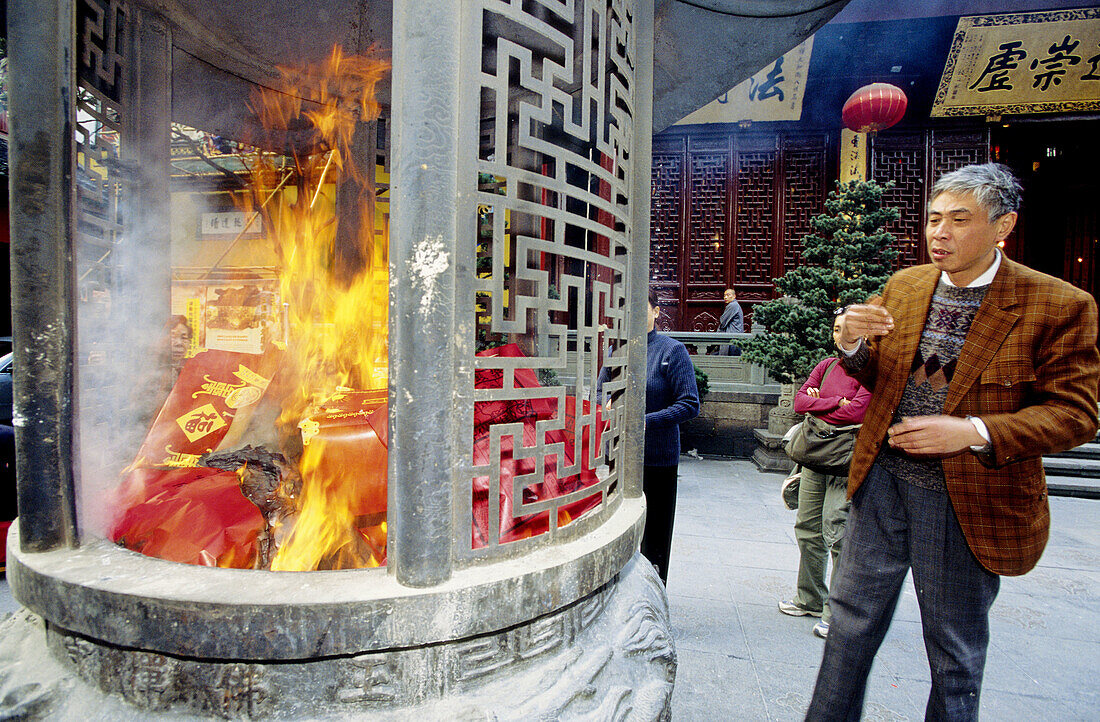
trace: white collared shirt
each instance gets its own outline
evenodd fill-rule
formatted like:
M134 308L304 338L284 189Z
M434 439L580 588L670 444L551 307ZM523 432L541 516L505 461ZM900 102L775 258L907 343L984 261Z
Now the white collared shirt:
M994 247L995 254L995 258L990 267L978 277L971 282L965 287L969 288L990 285L1001 264L1002 254L999 248ZM956 287L946 271L941 271L940 281L949 286Z

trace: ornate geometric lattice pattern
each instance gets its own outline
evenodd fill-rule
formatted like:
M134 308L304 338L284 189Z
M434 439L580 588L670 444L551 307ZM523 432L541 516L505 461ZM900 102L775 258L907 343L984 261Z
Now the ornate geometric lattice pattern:
M376 211L381 223L375 223L375 234L376 244L384 245L389 235L390 197L389 189L390 161L390 141L389 137L390 119L386 117L379 117L373 125L372 142L374 149L375 165L382 170L381 174L375 173L374 183Z
M479 229L475 290L479 353L475 360L473 451L467 486L457 490L460 517L473 522L472 556L485 555L506 542L514 550L527 538L579 534L588 522L572 523L581 515L598 522L607 512L620 487L625 349L625 262L632 240L631 206L635 47L632 0L537 0L513 1L481 0L476 35L484 40L479 67L464 75L480 85L481 106L477 174L463 180L476 186ZM611 379L596 393L601 365L609 368Z
M688 284L709 284L719 286L725 285L725 253L727 246L726 227L728 211L727 193L729 154L695 153L690 156L690 206L688 216L688 254L685 260L688 265Z
M129 15L127 4L119 0L78 0L76 10L76 21L78 48L77 59L77 73L81 85L91 87L115 103L121 103L127 42L126 32Z
M772 259L772 243L775 236L777 219L775 192L775 169L776 153L771 151L739 152L737 159L735 234L736 240L737 278L739 283L753 283L770 284L773 278Z
M824 207L825 161L823 149L787 150L784 159L784 214L782 259L784 269L793 268L801 262L801 239L811 231L810 219L821 213Z
M650 264L650 277L656 281L678 282L677 260L680 255L680 229L683 195L681 189L681 181L683 170L683 154L654 153L652 161L651 199Z
M985 162L985 154L977 147L944 147L934 146L932 156L932 169L931 180L932 184L941 176L966 165Z
M895 270L918 264L922 261L923 209L925 189L924 176L924 152L923 146L892 149L876 147L873 157L872 178L881 184L893 180L896 186L884 195L884 205L897 208L901 214L899 220L889 225L888 230L895 236L899 253L895 263Z

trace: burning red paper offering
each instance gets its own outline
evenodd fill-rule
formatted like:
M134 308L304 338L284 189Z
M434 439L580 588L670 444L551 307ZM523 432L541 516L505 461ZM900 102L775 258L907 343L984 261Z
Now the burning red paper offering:
M284 333L257 355L207 349L187 361L116 493L116 520L109 537L135 551L183 563L291 571L373 567L386 564L387 512L387 337L389 293L387 239L375 235L374 192L362 192L357 250L336 254L334 197L336 181L365 181L349 158L355 124L378 116L373 88L388 70L388 63L370 58L344 57L337 49L322 67L282 71L284 84L252 99L257 114L273 134L291 137L288 128L312 127L317 142L295 153L291 163L273 163L271 154L258 151L244 160L253 178L243 209L263 218L262 226L280 261L278 271ZM578 436L576 399L548 390L546 396L518 402L479 402L475 406L472 458L479 467L498 462L501 472L497 499L487 476L473 479L472 545L482 547L492 539L492 514L502 543L545 532L552 523L547 509L512 515L524 505L569 496L553 523L563 526L599 503L601 495L582 492L597 481L590 449L598 447L603 424L598 406L581 405L582 431ZM577 471L559 479L556 453L538 462L532 450L541 432L543 445L560 446L561 464ZM498 452L492 451L491 424L522 423L522 436L502 438ZM477 388L502 388L505 376L502 371L478 370ZM513 386L527 389L540 387L533 370L517 369ZM523 356L516 345L483 351L482 356Z
M203 454L161 455L159 465L146 453L127 475L116 499L121 512L110 538L141 553L186 563L228 567L294 570L370 567L386 563L387 409L384 393L343 390L326 401L300 424L302 447L295 463L280 454L247 446L236 451L210 453L209 440L197 439L186 448ZM490 425L522 422L522 439L503 436L499 447L500 481L496 502L498 537L502 544L546 532L551 522L547 510L515 517L514 479L528 479L520 488L524 504L572 495L579 497L559 509L556 524L562 527L600 503L601 494L577 494L598 481L591 452L593 432L598 449L603 423L599 407L583 401L582 411L592 419L577 433L577 401L568 394L560 411L556 395L519 402L485 402L475 405L473 459L478 466L491 466ZM181 419L190 419L212 383L210 370L230 368L240 355L208 351L188 361L142 449L153 448L153 440L173 438ZM471 540L474 548L484 547L491 537L489 476L474 479ZM578 473L560 479L556 454L545 455L540 473L537 459L522 452L536 445L538 433L545 433L544 444L560 444L566 468L580 461ZM214 408L221 423L209 423L208 436L224 440L237 420L228 409ZM474 384L479 388L502 388L504 375L493 370L478 370ZM513 376L516 388L540 388L534 372L519 369ZM479 353L483 356L520 356L518 347L511 345ZM540 432L537 423L560 421L562 428Z

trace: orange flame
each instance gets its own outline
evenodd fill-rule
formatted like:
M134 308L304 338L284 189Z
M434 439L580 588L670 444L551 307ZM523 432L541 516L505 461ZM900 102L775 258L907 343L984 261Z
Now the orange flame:
M284 377L292 380L277 425L287 443L326 400L346 389L385 390L387 382L388 243L375 241L374 193L364 174L364 164L351 163L356 133L361 124L379 117L375 88L389 70L389 62L371 57L345 56L337 46L324 64L295 68L280 68L280 82L253 97L253 106L270 138L281 137L293 156L291 170L276 168L274 163L257 161L253 169L254 205L260 209L279 256L288 348ZM384 558L384 529L380 554L362 530L354 511L362 480L354 474L333 473L333 464L324 464L327 442L319 437L303 447L298 469L303 480L299 514L273 560L272 569L291 570L377 566ZM337 248L336 188L351 181L359 185L358 232L340 234L341 243L355 246ZM260 189L278 188L292 173L297 181L278 192L270 191L263 205L259 204ZM374 175L374 155L368 150L365 172ZM342 210L342 218L356 218Z
M299 466L303 480L302 507L291 534L280 548L272 564L272 570L291 570L336 569L381 566L385 557L385 521L381 522L381 538L376 541L377 534L372 527L363 528L349 495L355 493L361 480L351 467L342 465L335 469L324 461L331 451L326 441L315 439L304 450Z

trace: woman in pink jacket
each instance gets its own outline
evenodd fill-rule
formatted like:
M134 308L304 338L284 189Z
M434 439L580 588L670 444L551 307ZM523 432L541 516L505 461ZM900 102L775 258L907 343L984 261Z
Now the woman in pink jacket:
M803 467L800 476L795 533L800 552L800 560L796 595L792 600L779 602L779 610L787 615L821 617L821 621L814 626L813 633L822 638L827 637L830 614L825 573L827 559L831 549L832 565L830 584L836 579L836 569L849 508L846 496L846 477L828 475ZM818 363L796 395L793 407L797 413L813 415L834 425L841 426L861 423L872 393L844 371L833 356ZM835 343L839 334L839 324L834 322L833 337Z

